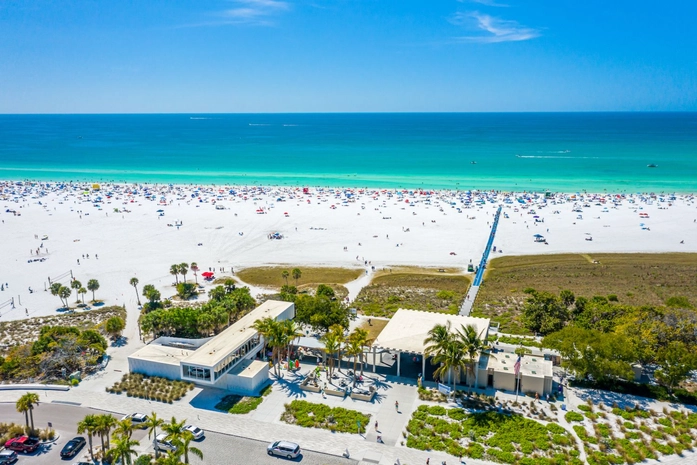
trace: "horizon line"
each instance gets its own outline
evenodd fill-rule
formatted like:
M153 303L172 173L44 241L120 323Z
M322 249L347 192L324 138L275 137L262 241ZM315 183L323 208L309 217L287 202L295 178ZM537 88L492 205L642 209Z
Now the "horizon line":
M17 113L8 113L0 112L0 116L50 116L109 115L266 115L299 114L310 115L315 114L320 115L343 114L596 114L600 113L607 114L640 114L644 113L663 114L684 114L697 113L697 110L559 110L555 111L325 111L289 111L267 112L263 111L255 112L204 112L200 111L184 112L62 112L53 112L41 113L37 112Z

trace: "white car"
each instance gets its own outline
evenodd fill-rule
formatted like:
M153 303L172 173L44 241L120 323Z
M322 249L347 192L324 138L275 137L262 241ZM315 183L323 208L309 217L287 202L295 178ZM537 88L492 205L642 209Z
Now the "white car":
M170 451L175 451L176 447L167 439L168 433L161 433L156 436L154 443L154 447L159 450Z
M297 458L300 454L300 447L298 444L286 441L277 441L272 443L267 446L267 451L268 455L275 455L285 457L290 460Z
M130 419L132 423L135 428L141 428L139 429L145 428L145 424L149 418L146 414L138 413L133 413L123 417L122 420Z
M200 428L196 426L192 425L185 425L183 429L192 433L194 440L198 440L204 437L205 431Z

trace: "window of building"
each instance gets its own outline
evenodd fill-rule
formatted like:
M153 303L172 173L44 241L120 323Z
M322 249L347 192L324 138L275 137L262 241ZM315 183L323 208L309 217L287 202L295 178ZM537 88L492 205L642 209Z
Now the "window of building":
M232 368L250 352L258 349L260 342L260 338L258 334L247 341L235 351L224 358L215 368L215 380L217 380Z
M210 369L183 364L183 376L190 379L201 380L211 382L211 376Z

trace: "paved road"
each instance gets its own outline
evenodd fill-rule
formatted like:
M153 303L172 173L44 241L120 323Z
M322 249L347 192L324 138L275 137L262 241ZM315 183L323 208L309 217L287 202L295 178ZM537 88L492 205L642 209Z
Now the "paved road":
M266 455L267 443L218 433L209 432L203 440L194 445L204 453L204 460L202 461L195 457L190 457L191 464L229 464L282 465L288 463L300 463L304 465L354 465L355 461L314 452L304 452L299 459L292 461ZM34 411L35 426L45 428L50 421L60 436L54 443L47 445L32 455L21 455L18 465L52 465L62 463L68 464L73 462L61 460L59 453L66 442L76 435L76 424L87 415L105 413L97 410L64 404L50 403L42 403ZM14 403L0 403L0 418L4 422L24 423L24 416L16 411ZM152 452L145 430L136 430L133 435L133 439L141 441L140 451ZM86 446L73 461L83 458L88 458L88 450ZM279 439L291 440L294 438L269 438L274 440ZM94 443L99 444L98 437Z

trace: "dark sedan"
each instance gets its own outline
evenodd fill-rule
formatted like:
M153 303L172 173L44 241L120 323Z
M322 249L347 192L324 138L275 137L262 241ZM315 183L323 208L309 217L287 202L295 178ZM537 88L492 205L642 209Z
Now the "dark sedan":
M63 448L60 453L61 458L71 458L75 456L84 446L86 442L84 437L75 437L69 441Z

